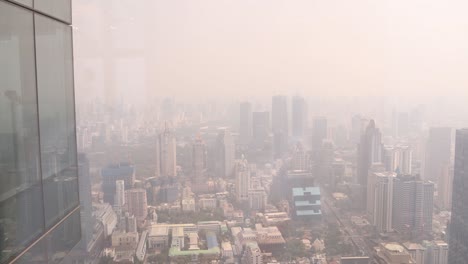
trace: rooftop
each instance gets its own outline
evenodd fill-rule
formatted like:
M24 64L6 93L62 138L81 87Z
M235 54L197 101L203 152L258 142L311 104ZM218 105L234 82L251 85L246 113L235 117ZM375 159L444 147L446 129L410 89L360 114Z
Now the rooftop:
M318 187L305 187L301 188L292 188L293 196L297 196L314 195L320 195L320 188Z

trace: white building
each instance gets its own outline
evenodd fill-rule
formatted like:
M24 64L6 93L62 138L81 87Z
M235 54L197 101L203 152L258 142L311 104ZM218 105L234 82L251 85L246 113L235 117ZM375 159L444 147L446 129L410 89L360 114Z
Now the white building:
M250 174L249 165L246 159L244 157L240 160L236 161L235 169L236 181L236 191L237 199L240 201L247 201L250 187Z

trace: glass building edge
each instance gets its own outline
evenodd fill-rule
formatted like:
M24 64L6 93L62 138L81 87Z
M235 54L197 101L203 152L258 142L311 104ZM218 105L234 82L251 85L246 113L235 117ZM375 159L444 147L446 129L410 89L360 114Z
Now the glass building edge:
M30 2L7 0L0 0L0 3L4 3L13 6L22 10L30 12L32 19L32 25L30 25L32 31L32 35L34 39L33 44L34 53L28 57L34 66L33 71L26 74L34 77L34 83L35 87L28 89L32 89L36 91L35 100L35 108L37 112L35 114L35 121L39 120L38 101L38 91L40 88L38 84L37 62L36 58L37 54L35 25L34 24L36 15L41 15L51 19L58 23L70 26L69 34L70 36L70 49L68 53L70 57L70 73L71 82L69 86L70 90L69 96L71 113L68 116L67 122L73 122L73 128L69 138L74 144L73 150L75 178L77 179L78 175L78 167L76 141L76 129L75 96L74 77L73 70L74 66L73 51L73 33L71 27L71 16L68 22L36 10L31 7ZM78 221L78 224L75 223L76 233L72 238L74 238L68 246L65 251L68 252L79 243L81 236L79 193L77 183L76 188L76 201L71 204L65 214L60 216L58 220L53 226L46 228L42 222L41 227L41 231L27 242L13 248L9 244L9 248L2 248L13 253L6 258L0 261L0 263L10 263L17 262L25 256L35 249L44 247L44 241L59 229L68 221L75 215L74 219ZM13 25L11 20L7 20L6 27L12 27ZM35 136L40 138L40 129L36 129ZM49 254L45 256L44 262L51 261ZM37 165L41 167L41 158L39 155ZM43 182L39 180L41 192ZM40 201L43 202L45 198L41 197ZM40 139L39 142L38 140L40 154ZM39 219L44 219L44 217L39 216ZM18 89L24 89L21 85ZM20 74L24 74L21 70ZM42 213L45 210L41 209ZM36 125L39 127L39 123Z

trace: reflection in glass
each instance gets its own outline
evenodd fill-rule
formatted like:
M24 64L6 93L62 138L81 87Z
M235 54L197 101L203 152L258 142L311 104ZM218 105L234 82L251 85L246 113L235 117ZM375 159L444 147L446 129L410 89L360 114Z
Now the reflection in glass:
M44 227L42 196L42 189L40 183L39 151L35 75L33 17L31 12L5 2L0 2L0 177L1 181L0 188L0 264L14 256L42 232Z
M34 8L39 11L56 18L67 22L71 22L71 0L37 0L34 4Z
M35 15L37 72L38 94L40 126L41 157L46 225L50 227L79 204L78 195L77 166L75 130L74 103L72 69L72 50L71 27L40 15Z

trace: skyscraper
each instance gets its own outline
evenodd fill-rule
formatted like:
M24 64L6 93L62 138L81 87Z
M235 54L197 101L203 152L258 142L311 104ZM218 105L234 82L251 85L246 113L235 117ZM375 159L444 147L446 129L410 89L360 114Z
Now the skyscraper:
M202 182L205 176L206 169L207 157L206 145L199 136L195 141L193 145L192 154L192 164L193 180L198 183Z
M156 176L167 177L174 177L177 175L176 166L176 139L174 134L170 131L166 125L164 131L158 136L156 148L157 148L156 153Z
M268 142L270 133L270 116L269 112L265 111L263 112L253 112L252 117L252 126L253 138L253 142L256 147L260 147L264 146L265 143Z
M419 179L418 176L400 175L394 179L393 218L393 225L394 229L402 233L407 233L414 237L418 237L424 233L430 233L432 229L433 199L434 191L434 184L431 182L425 182Z
M376 126L374 120L371 120L368 125L364 133L361 138L358 148L357 178L358 183L361 185L364 190L364 201L362 201L362 208L366 208L367 194L366 188L368 184L367 181L370 167L375 163L379 163L382 162L382 150L381 135L380 131Z
M236 184L236 191L237 199L240 201L247 201L250 187L250 174L249 165L247 161L243 156L242 159L237 161L236 162L235 166Z
M216 164L216 173L221 177L228 177L232 175L234 167L235 153L235 147L231 133L228 129L224 129L219 131L216 143L216 154L217 152L216 159L217 159Z
M252 107L250 103L248 102L242 102L240 105L240 116L239 133L239 137L240 143L246 145L250 143L252 136Z
M135 171L133 165L125 162L122 162L117 164L111 164L101 170L102 182L103 199L105 203L109 203L111 205L115 205L116 187L116 181L123 180L126 189L132 189L135 181Z
M288 118L287 97L285 96L278 95L272 97L272 113L271 111L272 132L275 134L284 134L287 138L288 132Z
M29 263L33 261L48 263L54 255L54 261L59 262L78 242L81 236L78 187L79 189L76 139L71 16L71 1L61 1L59 5L50 1L19 1L8 1L0 0L0 174L0 263Z
M117 207L122 207L125 203L125 182L122 180L117 180L116 183L116 190L114 202L116 203L114 205Z
M374 197L375 201L374 204L373 223L376 228L378 232L388 232L392 231L393 195L393 181L396 175L390 172L389 174L380 174L376 175L376 182L374 188Z
M453 264L460 264L465 263L468 258L468 202L468 193L466 187L468 183L468 129L461 129L456 131L455 159L453 185L452 208L451 220L449 227L449 252L448 263Z
M394 146L385 146L383 156L383 163L385 164L386 170L399 173L399 174L403 174L407 175L412 173L412 151L410 147L406 145L398 145Z
M303 97L299 96L294 96L292 99L292 133L293 137L297 139L301 139L304 136L307 125L308 118L307 105Z
M451 210L452 205L452 201L453 179L453 173L454 175L453 167L445 166L445 168L443 168L443 173L440 175L437 187L437 202L438 206L442 209L449 210Z
M143 221L147 216L147 199L146 190L144 189L131 189L125 191L125 198L128 212L136 217L139 222Z
M432 181L437 183L439 178L444 172L445 167L450 165L451 152L452 136L452 129L445 127L432 127L429 132L429 136L427 141L425 161L424 171L423 175L423 179Z

